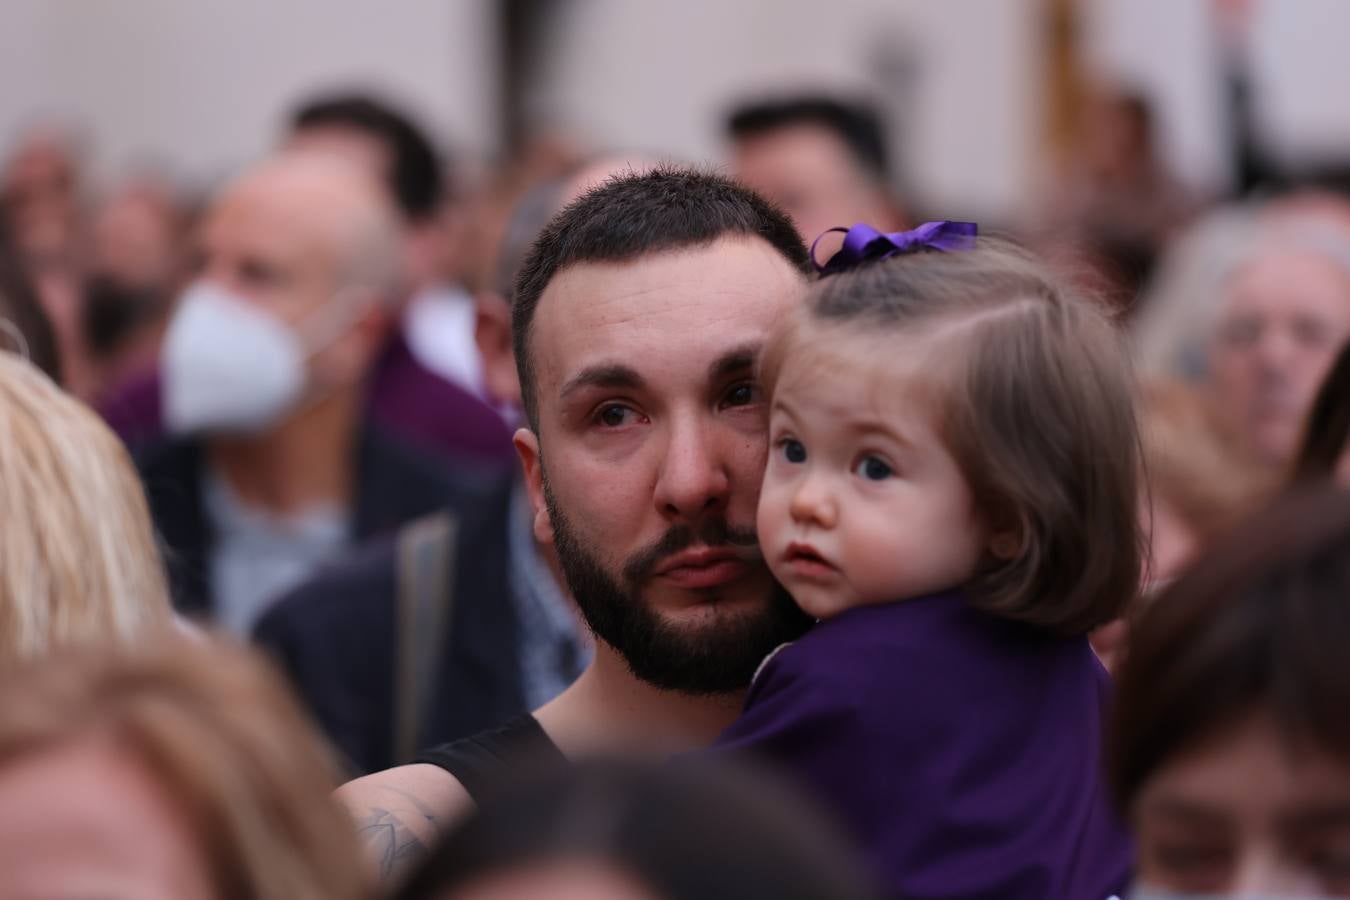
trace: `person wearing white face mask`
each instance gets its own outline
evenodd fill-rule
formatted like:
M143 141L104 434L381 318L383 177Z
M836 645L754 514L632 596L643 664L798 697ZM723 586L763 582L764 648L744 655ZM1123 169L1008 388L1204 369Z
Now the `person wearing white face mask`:
M206 617L236 633L245 634L273 597L294 585L344 548L437 509L460 504L463 492L444 471L380 436L364 422L366 381L392 324L386 301L396 288L398 258L397 219L382 188L360 169L326 154L291 152L252 169L223 192L208 213L203 232L203 269L181 301L167 334L161 360L165 418L175 438L148 448L138 458L157 526L167 546L174 603L185 613Z

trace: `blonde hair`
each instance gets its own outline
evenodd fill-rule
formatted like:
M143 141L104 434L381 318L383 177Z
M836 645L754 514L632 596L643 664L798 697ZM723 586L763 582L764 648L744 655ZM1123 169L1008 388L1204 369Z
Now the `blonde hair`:
M1151 378L1138 385L1138 408L1146 485L1152 497L1164 500L1205 543L1228 530L1279 486L1262 470L1254 466L1223 441L1198 387L1176 380Z
M206 859L216 896L236 900L355 900L366 896L367 883L354 828L331 796L338 769L278 676L246 647L167 633L134 649L111 646L69 649L10 672L0 682L0 767L78 740L106 740L135 759L176 800Z
M0 665L39 656L62 644L90 641L126 641L173 621L166 581L141 483L121 442L90 409L60 390L50 379L20 357L0 351L0 535Z

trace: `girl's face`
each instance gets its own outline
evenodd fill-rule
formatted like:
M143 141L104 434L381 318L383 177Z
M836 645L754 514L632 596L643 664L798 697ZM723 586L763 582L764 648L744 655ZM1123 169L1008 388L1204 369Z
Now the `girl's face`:
M1284 740L1269 716L1259 713L1167 761L1143 785L1131 813L1138 840L1138 879L1143 890L1184 892L1188 895L1285 897L1350 896L1350 765L1317 749L1297 752Z
M940 437L930 378L924 378L930 357L921 344L890 332L880 337L806 327L781 369L770 409L770 452L758 509L758 533L769 568L806 612L823 620L852 607L911 598L957 586L970 579L989 542L962 472Z

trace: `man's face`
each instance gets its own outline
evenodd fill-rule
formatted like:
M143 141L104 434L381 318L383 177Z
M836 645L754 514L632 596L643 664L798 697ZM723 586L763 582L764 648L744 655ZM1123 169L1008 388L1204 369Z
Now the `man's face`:
M733 149L733 168L736 176L750 187L780 206L793 220L808 246L822 233L831 228L846 227L864 221L885 231L893 230L901 225L883 194L861 170L840 138L822 126L806 123L784 127L738 140Z
M385 330L385 318L377 303L377 290L354 273L355 260L364 251L357 237L380 227L383 193L349 166L315 158L296 157L245 177L225 193L210 212L202 232L200 280L214 284L245 302L251 303L290 328L304 349L311 390L354 385L370 367Z
M295 323L322 307L339 287L337 249L329 231L315 218L323 213L311 207L298 205L288 191L277 190L271 182L244 183L224 195L209 215L202 235L202 277L257 305L286 323Z
M387 142L353 126L338 124L304 126L291 132L283 142L283 150L329 154L356 166L381 185L387 183L394 165L394 152ZM446 247L445 223L434 218L426 222L404 222L401 268L410 286L420 286L434 281L440 274Z
M1350 281L1336 264L1313 252L1282 252L1260 257L1235 274L1229 283L1211 349L1211 389L1224 425L1261 461L1272 466L1283 466L1297 449L1308 410L1343 341L1350 335Z
M660 687L691 693L722 693L744 687L764 654L798 634L804 620L771 578L758 549L752 528L766 453L766 409L752 369L773 324L796 302L804 286L801 276L765 242L748 238L651 255L632 262L578 264L559 273L545 290L534 317L530 341L538 410L538 435L523 430L516 436L536 512L536 535L555 544L576 600L597 635L624 657L636 675Z

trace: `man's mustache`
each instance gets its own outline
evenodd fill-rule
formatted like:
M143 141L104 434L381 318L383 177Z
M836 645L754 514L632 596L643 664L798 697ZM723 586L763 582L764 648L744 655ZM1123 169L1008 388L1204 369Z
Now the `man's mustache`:
M754 528L743 528L732 526L724 518L708 519L696 529L687 525L674 526L652 545L640 551L624 565L623 577L631 584L640 583L650 578L657 565L666 558L692 546L699 545L713 548L727 546L741 548L758 546L757 533Z

